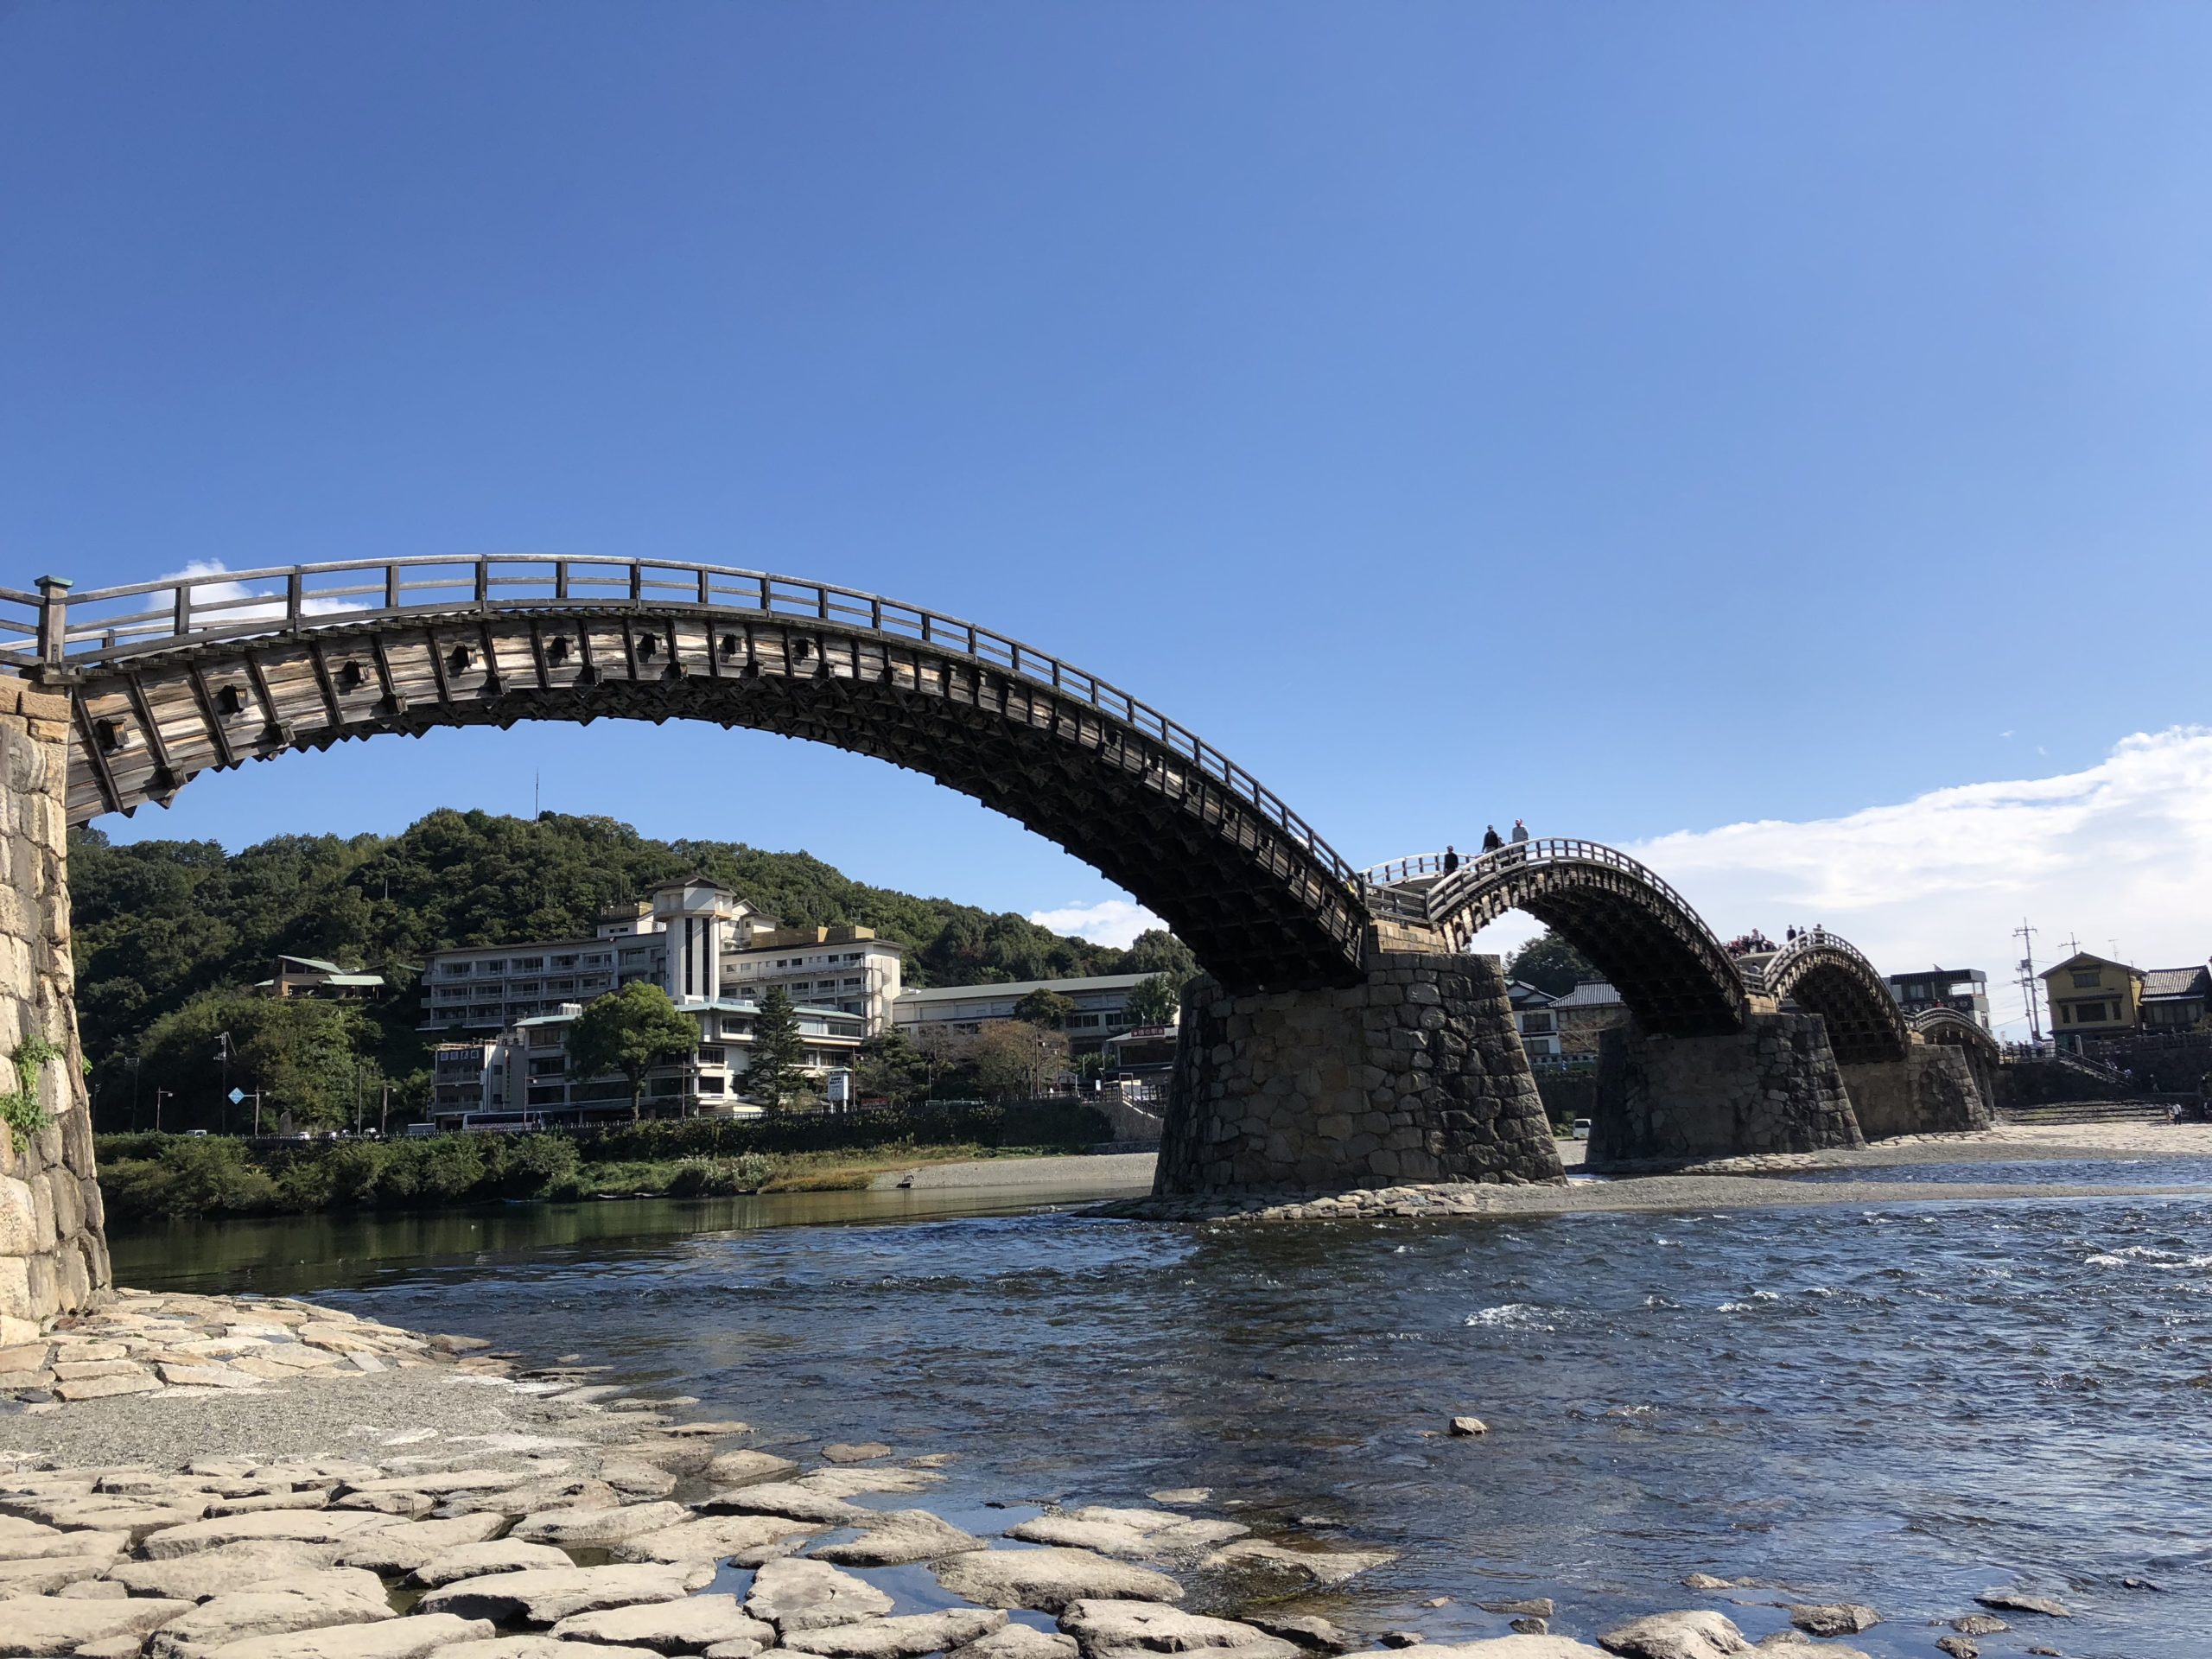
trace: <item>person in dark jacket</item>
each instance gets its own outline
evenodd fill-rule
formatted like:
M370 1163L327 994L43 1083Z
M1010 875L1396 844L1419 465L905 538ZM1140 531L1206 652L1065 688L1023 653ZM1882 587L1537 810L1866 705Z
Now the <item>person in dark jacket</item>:
M1503 848L1503 842L1493 825L1488 827L1482 844L1482 849L1484 854L1494 852Z
M1443 872L1447 875L1456 871L1459 864L1459 860L1454 847L1448 845L1442 861Z

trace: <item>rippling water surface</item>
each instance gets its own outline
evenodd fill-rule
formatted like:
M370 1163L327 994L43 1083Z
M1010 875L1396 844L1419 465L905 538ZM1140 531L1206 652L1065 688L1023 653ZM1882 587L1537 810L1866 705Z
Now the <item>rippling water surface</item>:
M2212 1649L2212 1196L1605 1215L1469 1224L1200 1230L1051 1213L934 1217L906 1195L826 1195L816 1199L524 1208L427 1221L281 1223L175 1230L118 1242L118 1275L127 1282L322 1291L404 1325L479 1332L537 1356L581 1350L798 1439L887 1439L903 1450L960 1452L948 1504L996 1498L1128 1503L1154 1487L1204 1485L1249 1503L1243 1518L1389 1545L1399 1561L1352 1582L1335 1612L1451 1639L1503 1631L1472 1600L1549 1593L1561 1604L1554 1628L1587 1637L1624 1615L1700 1603L1677 1582L1695 1569L1874 1604L1889 1621L1852 1640L1875 1655L1933 1655L1931 1619L1965 1613L1977 1589L2016 1583L2060 1595L2084 1616L2066 1624L2009 1614L2017 1634L1984 1639L1986 1656L2036 1644L2107 1659L2196 1659ZM1491 1425L1480 1440L1440 1436L1448 1417L1472 1411ZM1731 1610L1754 1637L1785 1623L1776 1608Z

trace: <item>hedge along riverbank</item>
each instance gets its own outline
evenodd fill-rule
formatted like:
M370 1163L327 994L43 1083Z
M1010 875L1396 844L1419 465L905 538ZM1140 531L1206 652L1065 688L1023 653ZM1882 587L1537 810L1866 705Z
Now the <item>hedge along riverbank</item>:
M1109 1138L1107 1122L1096 1109L1073 1102L1039 1102L749 1121L699 1119L624 1125L603 1130L251 1146L230 1137L131 1135L99 1137L96 1148L110 1225L173 1219L295 1213L358 1207L434 1208L507 1199L577 1200L607 1192L683 1196L865 1184L861 1164L957 1149L1078 1152Z

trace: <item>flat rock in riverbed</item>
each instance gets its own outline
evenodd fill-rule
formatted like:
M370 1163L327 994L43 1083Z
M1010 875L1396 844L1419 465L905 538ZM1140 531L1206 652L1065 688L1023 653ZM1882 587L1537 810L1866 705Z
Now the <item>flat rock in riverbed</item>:
M1243 1623L1189 1613L1151 1601L1086 1599L1070 1605L1058 1620L1062 1630L1075 1637L1087 1659L1147 1659L1151 1655L1204 1650L1232 1654L1238 1659L1304 1659L1305 1649Z
M779 1516L741 1514L707 1516L660 1530L639 1535L605 1546L615 1560L675 1562L729 1560L741 1567L759 1567L767 1560L791 1554L821 1530L818 1527Z
M881 1513L797 1484L777 1481L720 1491L700 1501L697 1507L704 1511L778 1516L827 1526L866 1526L874 1523Z
M870 1441L860 1443L833 1443L823 1446L822 1455L826 1461L834 1465L861 1464L889 1457L893 1450L888 1444Z
M660 1659L658 1650L639 1647L608 1645L582 1641L565 1641L549 1635L529 1634L467 1642L438 1649L438 1659Z
M378 1576L358 1569L329 1569L273 1580L256 1589L219 1593L163 1624L149 1641L145 1650L151 1659L185 1659L236 1641L337 1625L381 1622L395 1617Z
M1362 1639L1342 1630L1328 1619L1313 1615L1274 1612L1264 1610L1249 1614L1247 1621L1271 1635L1277 1636L1310 1651L1334 1655L1348 1653L1362 1646Z
M955 1609L930 1613L868 1620L861 1623L791 1633L784 1638L786 1649L829 1659L911 1659L971 1643L1007 1625L1007 1614L1001 1610Z
M757 1571L745 1608L754 1618L772 1624L785 1635L853 1623L889 1613L894 1604L891 1596L866 1581L823 1562L787 1558L769 1561Z
M526 1516L513 1528L512 1536L524 1541L572 1547L607 1546L633 1536L672 1527L692 1519L690 1510L680 1503L661 1501L609 1509L569 1509L544 1511Z
M537 1569L495 1573L448 1585L427 1593L420 1605L426 1611L505 1622L519 1618L547 1625L577 1613L640 1603L674 1600L712 1580L712 1567L654 1563Z
M1518 1634L1500 1638L1491 1638L1456 1644L1420 1644L1399 1649L1381 1649L1354 1659L1606 1659L1603 1650L1569 1638L1548 1634Z
M114 1554L80 1556L53 1555L0 1562L0 1598L55 1594L67 1586L100 1578L116 1560Z
M1793 1604L1787 1606L1793 1625L1801 1630L1815 1637L1830 1637L1859 1633L1883 1621L1874 1608L1860 1604L1837 1603L1834 1604Z
M931 1560L966 1551L985 1549L987 1541L950 1524L929 1511L916 1509L887 1512L856 1539L821 1547L808 1553L814 1559L845 1566L887 1567Z
M36 1656L72 1654L81 1645L120 1635L144 1633L192 1609L190 1602L152 1598L133 1598L118 1601L41 1596L17 1598L4 1603L6 1651L11 1655Z
M819 1469L810 1472L794 1483L808 1490L835 1498L849 1498L861 1494L919 1492L943 1482L946 1477L932 1470L877 1466Z
M421 1567L443 1551L492 1538L505 1527L505 1517L496 1512L481 1512L434 1520L397 1524L360 1538L348 1538L339 1546L338 1563L388 1573L406 1573Z
M322 1510L308 1511L279 1510L195 1521L156 1531L143 1538L140 1548L149 1559L168 1559L226 1544L254 1540L289 1540L305 1542L335 1542L358 1534L383 1529L394 1524L391 1517L371 1512Z
M1028 1549L991 1549L959 1554L931 1566L941 1586L966 1599L988 1606L1030 1608L1056 1613L1083 1599L1178 1602L1185 1592L1177 1580L1156 1572L1082 1549L1051 1547Z
M2016 1589L1993 1588L1977 1594L1974 1599L1984 1606L2002 1611L2030 1611L2054 1618L2072 1618L2072 1613L2064 1605L2053 1599Z
M565 1641L549 1635L529 1634L467 1642L438 1649L438 1659L661 1659L658 1650L641 1647L615 1646L582 1641Z
M704 1479L720 1487L735 1487L780 1479L797 1471L799 1466L794 1460L747 1448L721 1452L710 1459L702 1472Z
M1151 1560L1196 1555L1248 1532L1249 1529L1234 1522L1201 1519L1159 1511L1087 1508L1067 1514L1039 1516L1008 1529L1006 1535L1020 1541L1085 1548L1124 1560Z
M504 1538L458 1546L441 1552L409 1574L412 1582L432 1588L483 1574L575 1565L563 1551L550 1545L526 1541L515 1538Z
M1395 1552L1376 1549L1366 1550L1335 1548L1296 1549L1248 1538L1225 1546L1205 1556L1200 1565L1208 1570L1298 1580L1325 1586L1340 1585L1358 1573L1395 1560Z
M130 1541L126 1532L60 1528L16 1516L0 1516L0 1560L18 1560L41 1556L119 1554Z
M1044 1631L1025 1624L1008 1622L996 1630L953 1650L951 1659L1076 1659L1077 1645L1072 1637Z
M217 1659L421 1659L434 1653L442 1656L458 1650L455 1644L493 1637L495 1631L489 1622L465 1619L448 1614L419 1614L364 1624L340 1625L246 1639L227 1643L216 1651Z
M552 1635L565 1639L645 1648L662 1654L691 1653L721 1643L751 1641L764 1649L775 1644L776 1636L773 1626L747 1616L733 1594L690 1596L679 1600L582 1613L563 1619L555 1625Z
M1706 1611L1659 1612L1633 1621L1599 1637L1600 1647L1625 1659L1722 1659L1752 1651L1752 1645L1732 1622L1720 1613Z
M162 1560L119 1562L110 1567L106 1576L124 1586L129 1593L199 1601L227 1592L257 1588L273 1580L334 1567L340 1544L264 1540L242 1541Z

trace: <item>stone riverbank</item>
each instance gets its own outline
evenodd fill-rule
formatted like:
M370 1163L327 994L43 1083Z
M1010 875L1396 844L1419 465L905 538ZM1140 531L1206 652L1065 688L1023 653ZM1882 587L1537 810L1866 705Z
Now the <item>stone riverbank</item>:
M1413 1630L1364 1631L1332 1624L1315 1599L1391 1560L1389 1552L1305 1532L1262 1534L1235 1518L1239 1500L1199 1489L1156 1491L1141 1508L989 1501L950 1518L922 1504L951 1459L880 1443L786 1446L734 1420L696 1420L694 1399L632 1393L576 1354L535 1365L467 1338L406 1331L295 1299L126 1294L0 1357L0 1653L166 1659L582 1659L694 1654L718 1659L1145 1659L1203 1648L1232 1659L1400 1652L1421 1659L1695 1659L1754 1651L1847 1659L1862 1651L1840 1640L1878 1621L1874 1609L1777 1587L1691 1576L1699 1599L1787 1608L1791 1626L1754 1646L1713 1606L1653 1614L1583 1641L1550 1630L1574 1619L1542 1598L1488 1605L1497 1637L1432 1646ZM1956 1659L2005 1620L1964 1610L1942 1639ZM1987 1600L2017 1619L2064 1617L2024 1592L1994 1587Z

